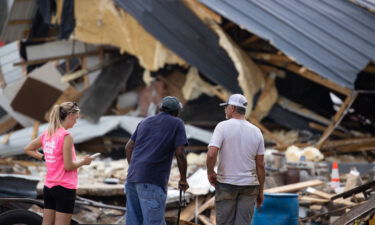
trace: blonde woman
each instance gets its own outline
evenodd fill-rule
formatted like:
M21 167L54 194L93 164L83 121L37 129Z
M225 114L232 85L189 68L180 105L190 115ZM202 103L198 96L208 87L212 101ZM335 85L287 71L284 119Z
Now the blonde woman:
M84 165L89 165L94 158L87 156L82 161L76 161L76 155L72 137L67 130L73 127L79 117L79 108L76 103L70 102L65 102L59 105L55 105L52 110L50 116L50 122L47 131L43 132L40 137L36 138L27 145L24 150L27 155L39 159L44 160L47 168L43 193L44 202L43 221L43 225L68 225L70 224L75 202L75 198L78 180L77 169ZM36 151L42 147L44 155Z

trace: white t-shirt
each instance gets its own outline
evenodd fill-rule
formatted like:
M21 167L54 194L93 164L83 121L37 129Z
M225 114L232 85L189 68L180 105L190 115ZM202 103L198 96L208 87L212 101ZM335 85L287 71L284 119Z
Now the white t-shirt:
M245 120L229 119L218 124L215 129L209 145L219 148L219 161L217 177L218 182L236 185L259 185L258 178L257 180L255 157L257 155L264 155L265 150L264 147L264 140L261 131L255 126Z

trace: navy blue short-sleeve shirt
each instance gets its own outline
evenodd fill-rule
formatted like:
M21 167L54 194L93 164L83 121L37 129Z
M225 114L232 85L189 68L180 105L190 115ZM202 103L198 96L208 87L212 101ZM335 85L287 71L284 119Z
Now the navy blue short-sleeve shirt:
M156 115L146 118L139 123L136 130L131 137L135 144L132 154L130 165L128 171L127 182L136 183L150 183L158 185L165 189L167 185L170 173L173 156L177 146L188 145L185 129L183 122L180 118L172 116L166 113L162 112Z

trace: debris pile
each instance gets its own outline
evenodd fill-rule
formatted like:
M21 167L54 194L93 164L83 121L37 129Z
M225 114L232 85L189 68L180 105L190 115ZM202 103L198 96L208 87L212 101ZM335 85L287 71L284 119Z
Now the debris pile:
M125 196L122 186L126 180L127 166L124 146L142 118L156 114L161 100L166 95L178 96L184 106L180 116L184 120L189 141L187 150L190 191L184 195L187 203L180 216L183 220L215 225L214 188L208 184L205 165L207 147L215 125L226 118L219 104L234 93L242 93L249 101L246 118L262 131L267 149L265 157L267 169L266 185L268 193L293 192L298 194L300 223L328 223L345 224L344 219L358 219L356 223L363 221L374 221L371 192L375 152L375 115L372 107L375 103L375 25L374 6L362 0L343 1L337 0L327 1L289 2L242 0L236 1L224 0L220 2L205 0L82 0L78 1L68 0L14 0L0 2L0 178L27 184L26 189L39 182L37 189L27 191L27 197L36 197L41 194L44 171L43 163L23 157L24 146L47 129L48 115L53 105L68 101L78 102L83 117L71 131L79 155L100 152L104 155L91 165L80 170L78 195L124 206ZM112 208L103 211L85 205L81 217L75 220L91 224L94 218L103 218L102 223L117 223L124 211ZM174 161L170 179L167 215L174 217L179 196L177 188L179 169ZM5 186L0 195L17 197L22 193L11 186ZM337 161L339 177L331 178L332 166ZM336 199L335 193L352 193L349 199L343 196ZM336 189L330 188L332 179L336 182ZM116 220L106 221L113 213Z

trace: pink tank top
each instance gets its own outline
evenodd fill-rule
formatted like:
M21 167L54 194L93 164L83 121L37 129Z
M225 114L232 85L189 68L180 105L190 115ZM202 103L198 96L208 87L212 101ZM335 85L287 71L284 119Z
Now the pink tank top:
M52 137L48 137L46 130L41 136L41 141L47 168L47 172L45 180L45 186L51 188L59 185L69 189L77 189L78 177L77 169L70 171L65 170L64 165L63 154L63 150L64 136L71 134L63 128L58 128ZM73 144L72 153L72 157L73 161L77 160L74 146Z

